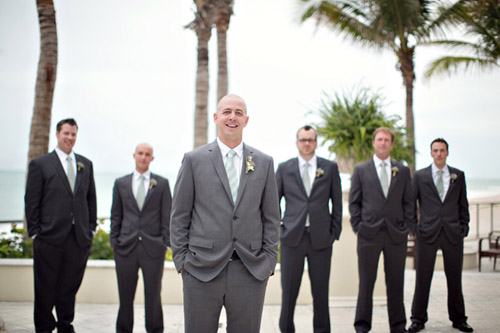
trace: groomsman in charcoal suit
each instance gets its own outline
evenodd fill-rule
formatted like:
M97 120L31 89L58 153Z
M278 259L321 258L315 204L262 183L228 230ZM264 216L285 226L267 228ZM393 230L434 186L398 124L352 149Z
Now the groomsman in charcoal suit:
M133 332L133 305L137 284L139 267L142 271L145 297L145 323L147 332L163 332L163 318L161 300L161 284L166 250L170 243L169 238L169 228L171 204L171 194L168 180L151 172L148 167L154 158L152 147L148 144L139 144L133 155L136 167L133 173L117 179L113 191L113 201L111 211L111 230L110 239L114 252L120 302L120 306L116 323L116 332Z
M279 199L285 197L286 207L281 226L281 268L282 302L280 321L280 332L295 332L293 320L296 302L300 287L306 256L308 261L308 270L312 288L314 316L313 323L314 332L330 332L329 302L329 282L333 241L339 239L342 223L342 197L341 184L337 164L328 160L316 156L317 138L316 130L310 126L303 126L297 133L297 145L299 156L280 164L277 171L277 178Z
M72 323L74 317L75 297L83 278L97 220L96 196L92 162L72 151L76 141L78 126L74 119L63 119L56 126L57 146L53 152L36 158L30 162L25 195L25 210L29 236L33 238L34 280L35 297L34 306L34 320L36 332L52 332L57 326L58 332L75 332ZM57 323L52 313L55 306L57 317Z
M231 333L259 332L260 328L265 292L268 279L275 269L279 236L279 209L277 188L272 158L242 142L242 132L248 121L246 104L238 95L227 95L220 100L214 118L217 128L217 138L215 142L205 145L185 154L178 176L174 191L171 220L171 241L175 266L182 275L184 299L185 333L218 332L218 321L222 307L226 308L227 320L227 331Z
M352 228L358 237L357 249L358 255L359 287L357 305L354 325L356 332L367 332L371 330L373 303L373 292L380 253L384 253L384 265L389 321L391 333L405 332L406 317L403 299L404 289L404 273L407 249L407 239L409 231L414 231L416 222L415 213L415 202L412 194L409 169L396 161L390 160L390 153L394 143L394 133L390 128L380 127L374 131L372 143L375 151L373 159L355 167L352 177L349 198L349 207Z
M448 144L444 139L438 138L431 143L431 155L434 161L432 165L416 172L412 182L414 193L419 205L420 219L417 230L416 247L416 283L412 309L410 332L418 332L423 329L428 317L427 311L431 283L438 247L442 250L448 289L448 307L449 319L453 322L453 327L463 332L473 332L472 328L466 322L465 308L461 282L463 263L463 241L469 230L469 215L465 177L463 172L447 165L446 161L448 156Z

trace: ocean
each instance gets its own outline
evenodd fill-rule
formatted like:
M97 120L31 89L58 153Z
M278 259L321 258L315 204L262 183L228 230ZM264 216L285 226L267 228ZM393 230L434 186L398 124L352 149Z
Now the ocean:
M25 171L12 171L0 170L0 221L22 220L24 213ZM123 175L115 173L96 173L95 176L98 204L98 217L102 217L106 218L110 216L110 211L112 200L112 190L115 179ZM472 179L467 179L468 195L469 200L500 195L500 179ZM349 175L342 174L342 185L345 192L349 187ZM171 188L173 190L175 179L169 179Z

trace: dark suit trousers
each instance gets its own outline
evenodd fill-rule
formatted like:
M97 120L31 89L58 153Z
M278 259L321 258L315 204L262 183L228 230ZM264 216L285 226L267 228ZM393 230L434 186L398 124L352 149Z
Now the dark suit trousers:
M280 320L279 324L281 332L288 333L295 332L293 317L304 269L304 263L306 256L308 263L308 269L313 299L313 327L315 333L324 332L330 332L329 299L329 281L331 264L332 246L318 250L313 250L309 232L305 232L298 246L292 247L281 245L281 270L282 302Z
M114 254L118 284L120 304L116 325L116 332L132 332L134 321L133 306L137 285L139 267L142 271L144 285L145 309L145 319L147 332L163 332L163 317L161 301L161 284L164 267L164 255L156 258L151 258L145 251L141 242L126 256L122 256L115 251Z
M90 250L90 245L82 249L77 243L73 227L62 245L55 245L44 242L36 237L33 243L34 259L34 282L35 290L34 319L36 332L51 331L57 327L59 332L69 332L73 329L71 324L74 318L75 298L83 278L86 265ZM52 312L55 305L57 316L57 324Z
M373 295L374 287L377 275L377 270L380 253L383 252L384 256L384 266L387 297L387 304L390 328L391 333L402 332L405 330L406 322L406 317L404 305L404 275L407 247L407 240L397 245L392 241L385 228L382 228L373 239L368 239L358 236L357 250L358 254L359 288L355 320L354 325L357 332L367 332L371 329L373 305Z
M444 267L447 280L448 294L448 308L449 318L452 322L457 323L465 322L467 318L465 315L465 308L461 281L462 277L463 259L463 240L457 244L450 243L445 233L442 231L434 244L428 244L422 241L417 238L416 251L416 283L414 297L412 305L412 313L411 320L415 322L424 323L428 320L428 316L427 311L432 278L435 264L437 249L441 248L443 255Z
M224 305L227 317L227 333L259 333L260 329L265 295L268 278L262 281L256 279L247 269L240 260L233 260L213 279L207 282L200 281L185 270L182 272L183 284L184 310L185 333L218 333L219 316Z

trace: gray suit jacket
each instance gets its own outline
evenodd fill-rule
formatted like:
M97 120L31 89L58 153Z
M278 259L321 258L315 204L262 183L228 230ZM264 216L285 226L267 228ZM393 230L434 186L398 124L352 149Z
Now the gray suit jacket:
M171 195L168 180L152 173L150 178L156 180L156 185L152 186L151 181L143 207L142 212L138 206L132 188L132 174L127 175L116 180L113 190L113 201L111 211L111 226L110 241L116 252L122 255L126 255L132 251L139 241L141 241L148 255L154 257L164 256L166 248L170 245L169 233L171 205Z
M419 203L420 219L418 226L418 237L423 241L430 244L434 243L443 229L451 243L456 244L461 241L468 234L469 228L469 213L464 172L448 166L451 175L456 174L456 180L451 179L448 190L442 203L432 177L432 168L430 166L416 172L412 181L412 185L415 196Z
M353 230L368 239L375 237L378 232L382 227L386 228L393 242L400 243L406 240L409 231L416 232L415 202L411 187L411 179L409 169L396 161L391 160L391 168L397 168L397 171L391 171L391 180L387 197L385 198L383 192L373 160L370 160L355 167L351 180L351 187L349 197L349 209L351 217L351 223Z
M97 222L97 214L96 195L92 162L81 155L75 154L78 165L74 192L72 192L67 176L56 152L52 152L36 158L30 162L25 197L25 211L29 236L37 235L41 241L57 245L62 244L71 230L73 220L76 237L80 247L90 247L93 237L93 232L96 228Z
M254 277L260 280L265 280L274 269L277 261L277 248L279 240L279 213L277 188L272 158L255 149L245 145L243 149L244 158L236 203L233 202L227 177L220 150L216 142L212 142L193 151L185 154L178 176L174 191L171 220L171 242L174 260L177 270L184 269L201 281L209 281L218 275L227 264L235 250L245 266ZM254 171L245 172L245 160L250 155L255 164Z
M338 240L341 233L342 223L342 192L338 168L336 163L322 158L317 157L317 168L325 172L321 175L316 174L309 198L304 188L298 165L298 158L294 158L280 164L277 171L278 194L280 199L284 196L286 203L285 212L282 220L281 233L281 240L282 244L293 247L298 245L304 233L305 221L309 213L310 233L313 248L320 249L330 246L334 240ZM328 206L332 202L332 207Z

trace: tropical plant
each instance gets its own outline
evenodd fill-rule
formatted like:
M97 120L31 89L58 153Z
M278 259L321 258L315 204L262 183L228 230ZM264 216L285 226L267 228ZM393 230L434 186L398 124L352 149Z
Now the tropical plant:
M233 6L233 0L215 0L216 11L215 16L215 24L217 32L218 56L218 69L217 92L217 102L228 93L228 80L227 57L227 31L229 27L230 19L233 12L232 8Z
M100 218L98 221L98 225L97 230L94 236L92 244L90 251L89 259L113 259L113 251L111 247L110 240L110 233L102 229L104 222L104 218Z
M394 146L391 152L391 157L409 164L413 162L408 146L405 127L397 124L402 120L398 115L386 116L382 111L384 107L382 95L367 88L361 87L341 95L336 92L332 97L325 95L317 112L322 120L316 125L317 133L323 139L321 145L328 144L329 151L335 154L340 172L352 174L355 164L370 159L373 152L372 135L377 127L388 127L394 130L395 134Z
M0 258L33 258L32 245L32 239L30 238L25 239L23 236L25 230L17 228L15 223L12 223L11 233L4 232L0 233Z
M432 61L427 68L425 75L428 78L441 74L458 72L461 69L467 70L475 68L485 70L493 68L498 68L500 57L500 1L496 0L459 0L451 8L443 7L438 8L442 17L447 19L453 27L457 26L465 31L463 35L469 38L469 40L435 40L425 44L445 46L455 54L454 55L444 56Z
M415 48L417 44L428 39L432 31L439 31L442 25L446 24L446 20L433 16L433 6L436 1L430 0L361 0L357 1L343 0L329 0L325 1L309 0L298 0L306 6L302 16L302 21L315 17L319 23L323 23L338 31L342 32L356 44L391 50L398 58L398 68L401 72L406 92L406 124L409 148L410 152L413 157L409 165L412 172L415 170L415 150L413 103L413 88L415 77L415 67L414 60Z
M49 139L51 119L51 111L57 71L58 53L58 42L56 24L55 10L53 0L36 0L40 31L40 53L35 92L35 100L31 122L29 148L28 155L28 165L32 159L48 152ZM24 230L27 230L27 224L24 218ZM24 238L28 238L27 232Z
M196 7L195 19L185 27L194 30L197 36L198 44L196 83L195 110L194 119L194 148L198 147L207 143L208 127L208 103L209 81L209 56L208 43L211 37L211 33L215 7L212 0L194 0Z

